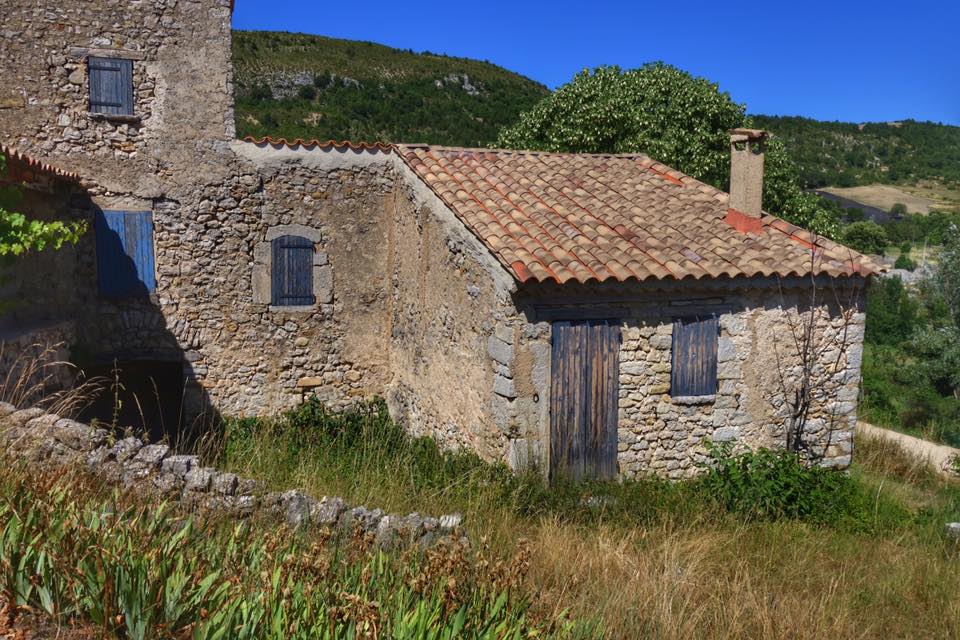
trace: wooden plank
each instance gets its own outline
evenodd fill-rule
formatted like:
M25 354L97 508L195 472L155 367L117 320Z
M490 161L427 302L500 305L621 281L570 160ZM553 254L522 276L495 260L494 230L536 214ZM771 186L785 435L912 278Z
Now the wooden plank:
M671 362L671 395L676 396L715 395L717 387L717 357L719 326L717 316L682 318L674 321Z
M617 439L620 328L618 322L602 321L558 321L553 323L553 345L552 354L550 468L552 478L565 477L574 480L586 478L614 478L617 474L616 446Z

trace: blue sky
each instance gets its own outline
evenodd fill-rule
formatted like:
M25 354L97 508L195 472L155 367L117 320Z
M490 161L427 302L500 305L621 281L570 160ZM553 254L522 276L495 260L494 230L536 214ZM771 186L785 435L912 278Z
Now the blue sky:
M377 42L390 46L488 60L556 88L582 69L610 63L629 68L659 59L713 80L752 113L799 115L828 120L881 121L910 118L960 124L960 0L918 0L896 3L834 0L722 2L596 0L584 2L466 2L279 0L236 0L234 28L293 31Z

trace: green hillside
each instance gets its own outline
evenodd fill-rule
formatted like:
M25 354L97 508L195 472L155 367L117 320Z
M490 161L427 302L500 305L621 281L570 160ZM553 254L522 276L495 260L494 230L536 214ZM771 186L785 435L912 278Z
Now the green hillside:
M781 117L753 115L755 126L769 130L784 140L788 152L801 167L802 179L808 187L849 187L873 184L916 184L922 180L955 185L960 183L960 127L908 120L892 123L873 123L861 124L819 121L800 117Z
M233 39L237 135L275 136L364 141L401 141L466 146L490 145L502 128L548 93L547 87L490 63L435 54L399 50L374 43L333 39L319 36L273 32L234 31Z

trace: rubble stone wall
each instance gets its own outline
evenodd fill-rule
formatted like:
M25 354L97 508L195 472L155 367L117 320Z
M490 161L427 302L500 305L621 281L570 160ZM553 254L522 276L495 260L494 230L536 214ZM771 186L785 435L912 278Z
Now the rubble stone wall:
M851 461L862 350L864 314L858 299L844 316L841 309L819 304L812 314L804 303L810 296L801 290L782 295L774 292L747 292L719 299L712 304L687 299L683 307L668 303L635 308L636 315L623 322L620 368L618 456L623 476L651 473L676 479L696 474L706 460L706 442L725 442L752 448L785 447L789 410L788 401L800 378L799 357L791 328L812 320L816 326L810 346L817 357L812 365L814 396L805 431L806 456L825 466L847 467ZM670 392L673 319L698 313L717 313L721 331L718 341L718 389L715 395L699 397L672 397Z
M401 544L431 545L440 538L453 535L463 536L460 514L449 514L435 518L413 513L407 515L389 514L381 510L350 506L340 497L325 497L319 500L294 489L282 492L266 492L261 483L201 465L197 456L177 454L164 444L146 444L134 436L116 440L107 431L34 408L18 410L12 404L0 402L0 453L26 463L57 468L79 465L128 491L165 500L175 500L187 508L215 512L237 518L247 518L258 514L280 518L294 528L323 527L351 532L356 528L375 537L377 543L386 546Z

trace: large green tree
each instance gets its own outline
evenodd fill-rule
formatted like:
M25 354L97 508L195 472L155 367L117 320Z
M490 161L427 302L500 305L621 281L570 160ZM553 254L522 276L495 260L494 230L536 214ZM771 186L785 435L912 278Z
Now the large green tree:
M502 130L497 144L507 148L590 153L618 153L641 152L712 185L726 190L729 180L729 130L749 125L744 106L735 102L714 83L658 61L626 72L615 65L585 70L523 114L515 124ZM832 237L839 231L835 216L816 196L804 191L799 185L797 169L787 156L781 143L774 138L767 147L763 204L767 210L801 226Z
M20 201L22 194L18 184L4 184L3 180L7 175L6 158L0 153L0 262L5 262L32 250L41 250L49 246L59 248L66 242L76 243L85 226L79 222L45 221L30 219L14 210Z

